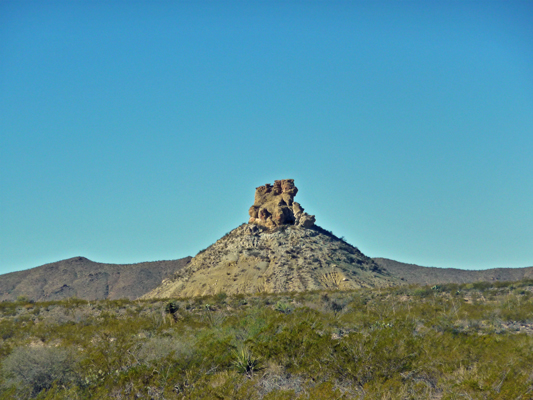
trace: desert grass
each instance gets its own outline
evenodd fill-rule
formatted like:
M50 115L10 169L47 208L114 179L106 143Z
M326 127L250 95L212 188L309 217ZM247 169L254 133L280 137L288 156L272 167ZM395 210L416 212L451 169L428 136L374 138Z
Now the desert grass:
M462 285L419 286L372 289L227 296L224 292L208 297L132 301L124 300L91 302L75 299L54 302L32 303L25 300L0 303L0 399L396 399L533 399L533 280L511 283L485 283Z

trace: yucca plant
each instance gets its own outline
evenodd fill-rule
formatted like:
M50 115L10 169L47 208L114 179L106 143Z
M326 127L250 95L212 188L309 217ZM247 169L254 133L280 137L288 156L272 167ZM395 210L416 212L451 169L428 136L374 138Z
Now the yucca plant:
M248 348L243 346L239 349L234 351L233 354L235 359L232 364L239 373L246 374L250 379L254 373L263 369L261 362L259 357L254 357L251 352Z
M166 304L165 308L165 312L169 314L175 314L179 309L179 304L174 300L172 300Z
M278 301L275 307L275 310L281 312L285 314L289 314L292 311L289 305L281 301Z

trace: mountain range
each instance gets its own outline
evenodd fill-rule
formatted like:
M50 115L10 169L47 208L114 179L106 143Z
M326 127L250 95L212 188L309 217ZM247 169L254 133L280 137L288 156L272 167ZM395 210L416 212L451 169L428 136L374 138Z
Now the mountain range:
M118 299L122 298L135 299L152 290L159 285L161 281L169 277L189 263L191 257L167 261L144 262L133 264L111 264L94 262L84 257L76 257L48 264L34 268L0 275L0 301L12 301L22 297L36 301L44 301L59 300L72 297L89 300L110 299Z
M299 191L292 178L256 187L254 203L249 210L249 222L239 226L195 256L174 260L121 264L96 263L83 257L76 257L26 270L0 275L0 301L12 301L21 298L37 301L47 301L75 297L88 300L186 297L212 295L219 293L231 294L296 292L315 290L343 290L373 287L384 287L408 284L431 285L449 283L467 283L483 281L515 281L533 277L533 267L519 268L503 268L475 271L446 268L424 267L383 258L369 258L354 246L317 225L315 216L307 214L302 206L293 199Z
M58 300L73 297L90 300L150 297L163 297L180 296L176 287L191 265L192 256L180 259L129 264L111 264L95 262L83 257L75 257L69 259L47 264L27 270L0 275L0 301L13 301L22 297L36 301L45 301ZM525 279L533 279L533 267L515 268L498 268L483 270L467 270L448 268L427 267L395 261L385 258L368 258L357 250L357 254L368 269L366 273L375 276L374 285L383 278L385 286L396 284L411 284L430 285L450 283L458 284L479 282L514 281ZM272 277L271 285L286 291L298 290L297 284L304 290L348 288L358 287L357 281L344 281L344 275L349 269L342 266L331 268L320 275L316 274L312 285L305 286L306 276L313 274L297 268L297 264L291 269L288 262L280 271L277 277ZM258 261L249 272L243 267L251 259L241 258L240 265L231 253L224 258L227 265L234 263L228 271L213 271L208 278L197 285L190 286L195 290L205 283L205 287L212 287L217 280L216 276L229 277L224 280L219 280L221 287L231 282L236 284L225 288L225 292L232 292L231 287L241 288L241 292L246 292L244 283L264 278L263 282L267 282L268 276L259 278L261 267L266 266L263 261ZM345 246L345 257L354 256L348 250L356 249L342 241L336 242L332 237L328 238L338 246ZM198 293L187 291L181 295L216 293L207 289ZM284 274L292 275L287 287L282 285ZM373 285L361 282L360 287ZM298 278L298 270L304 278ZM316 235L318 239L325 240L322 236ZM260 269L254 269L257 264Z
M497 268L482 270L468 270L449 268L426 267L413 264L404 263L384 258L373 258L375 262L394 276L398 277L404 282L408 284L430 285L450 283L456 283L458 284L480 282L508 281L516 281L524 279L533 279L533 267L513 268Z

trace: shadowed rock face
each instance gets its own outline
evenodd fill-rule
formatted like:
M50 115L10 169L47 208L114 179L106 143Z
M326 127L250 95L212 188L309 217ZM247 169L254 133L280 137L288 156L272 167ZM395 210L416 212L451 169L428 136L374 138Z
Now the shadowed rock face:
M315 221L315 217L304 212L303 207L298 203L293 201L298 191L293 179L286 179L284 180L276 180L273 185L267 183L263 186L256 188L254 205L250 206L249 213L250 216L249 223L263 226L269 229L273 229L283 225L297 225L305 227L310 227L314 225Z

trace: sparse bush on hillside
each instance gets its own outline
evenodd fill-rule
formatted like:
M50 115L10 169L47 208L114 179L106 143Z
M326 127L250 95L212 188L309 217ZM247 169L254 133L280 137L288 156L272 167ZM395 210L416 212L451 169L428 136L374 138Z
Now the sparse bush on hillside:
M165 309L164 309L166 313L171 315L175 321L177 319L176 314L177 313L179 309L179 305L175 300L171 300L165 305Z
M191 356L192 352L192 344L177 338L169 337L154 337L149 339L138 347L138 351L134 355L135 358L139 363L147 365L162 365L165 359L174 358L183 361ZM132 352L131 348L129 351Z
M67 348L43 347L17 347L6 357L2 363L3 374L7 377L7 384L16 386L23 392L33 397L44 390L50 389L54 384L59 385L68 385L76 382L78 376L76 369L78 362L78 358L74 352Z

